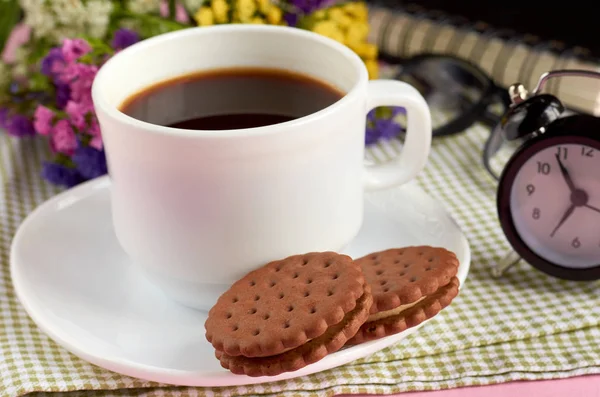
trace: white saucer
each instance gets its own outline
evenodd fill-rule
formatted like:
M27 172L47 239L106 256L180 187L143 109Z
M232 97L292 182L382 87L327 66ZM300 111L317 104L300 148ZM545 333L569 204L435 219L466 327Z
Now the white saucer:
M109 199L110 179L102 177L62 193L43 204L30 214L20 227L12 243L11 258L12 279L18 297L30 316L45 333L70 352L98 366L130 376L163 383L192 386L218 386L241 385L288 379L333 368L366 356L400 341L417 327L390 337L341 350L303 369L273 377L254 378L232 374L222 368L214 356L214 350L204 337L204 313L179 306L166 299L159 290L136 274L113 234ZM458 276L462 285L466 279L470 263L470 249L466 238L442 206L415 185L409 184L402 187L367 195L364 227L345 252L354 257L387 248L419 244L443 246L455 252L460 260Z

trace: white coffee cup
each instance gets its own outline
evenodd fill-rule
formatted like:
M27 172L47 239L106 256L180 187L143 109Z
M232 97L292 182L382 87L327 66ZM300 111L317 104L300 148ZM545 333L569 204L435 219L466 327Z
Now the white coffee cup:
M290 27L237 24L185 29L144 40L115 55L100 70L93 83L93 99L102 132L112 186L111 199L114 228L119 242L134 264L169 297L186 306L207 310L233 282L248 272L269 261L312 251L341 250L357 235L363 220L363 191L404 184L414 178L425 166L431 145L431 120L428 106L417 90L402 82L387 80L368 81L367 71L361 59L347 47L321 35ZM305 74L332 85L346 94L341 100L313 114L287 122L258 128L221 131L200 131L169 128L144 122L125 115L119 109L124 101L145 88L168 79L195 72L227 67L259 67L278 68ZM371 109L385 105L401 106L407 109L407 134L401 155L390 164L366 166L364 162L366 113Z

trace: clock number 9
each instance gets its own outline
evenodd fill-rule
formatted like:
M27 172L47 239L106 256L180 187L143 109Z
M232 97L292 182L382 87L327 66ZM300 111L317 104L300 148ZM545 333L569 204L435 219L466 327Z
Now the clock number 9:
M526 187L526 189L528 193L529 197L530 196L535 192L535 186L532 184L528 184Z

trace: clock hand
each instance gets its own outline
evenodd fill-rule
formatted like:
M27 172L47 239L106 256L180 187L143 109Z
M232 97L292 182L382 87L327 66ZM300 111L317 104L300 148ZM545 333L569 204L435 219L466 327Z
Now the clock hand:
M560 158L560 156L557 152L556 157L557 161L564 179L567 184L569 188L572 192L576 190L576 188L572 180L568 171L564 165L563 164Z
M558 230L573 213L576 207L575 205L571 205L567 210L561 219L558 224L555 228L550 235L552 238L554 235Z
M593 210L597 212L600 212L600 208L597 208L593 206L589 205L588 206L587 204L583 206Z

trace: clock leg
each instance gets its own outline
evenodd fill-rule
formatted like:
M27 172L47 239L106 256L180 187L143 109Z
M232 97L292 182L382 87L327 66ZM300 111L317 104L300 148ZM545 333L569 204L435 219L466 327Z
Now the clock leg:
M521 258L517 253L512 250L510 250L499 262L492 266L491 273L494 278L499 278L509 270L513 266L519 262Z

